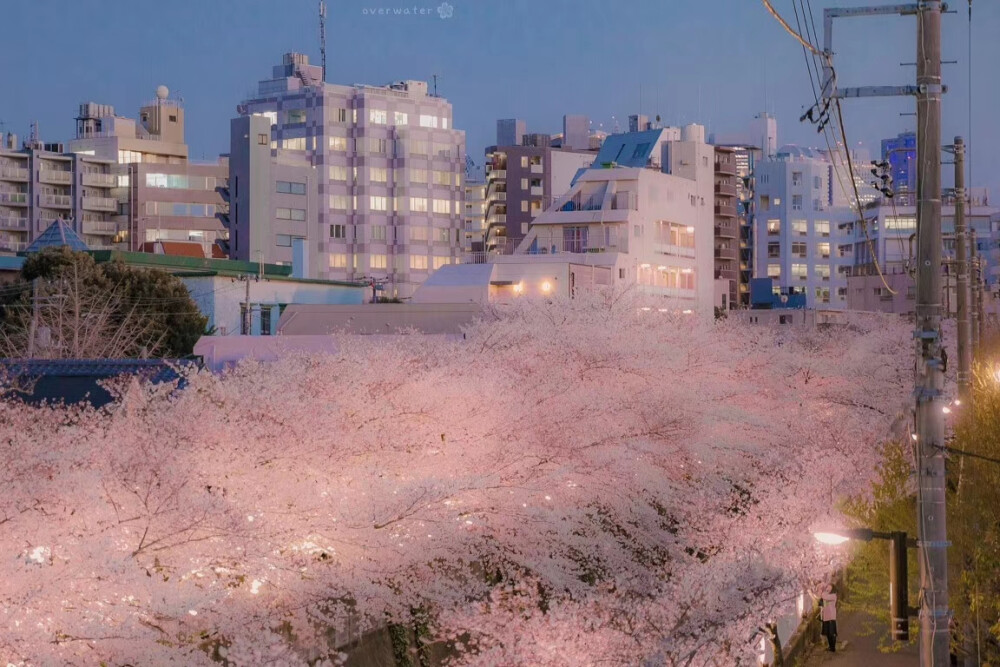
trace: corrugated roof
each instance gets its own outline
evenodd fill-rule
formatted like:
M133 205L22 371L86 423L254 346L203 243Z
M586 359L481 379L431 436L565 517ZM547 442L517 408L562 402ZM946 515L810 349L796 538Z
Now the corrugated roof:
M80 237L65 221L57 219L29 245L26 252L37 252L45 248L66 246L75 251L88 251L88 246Z

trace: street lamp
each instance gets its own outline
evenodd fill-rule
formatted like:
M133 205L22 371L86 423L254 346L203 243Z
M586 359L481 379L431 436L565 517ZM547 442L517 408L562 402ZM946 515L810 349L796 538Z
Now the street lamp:
M902 531L880 532L865 528L849 529L836 532L815 532L814 537L821 543L831 545L840 545L850 540L869 541L876 539L889 541L890 609L892 621L892 639L900 641L909 641L909 616L915 611L908 606L908 576L907 547L916 548L916 540L907 537L907 533Z

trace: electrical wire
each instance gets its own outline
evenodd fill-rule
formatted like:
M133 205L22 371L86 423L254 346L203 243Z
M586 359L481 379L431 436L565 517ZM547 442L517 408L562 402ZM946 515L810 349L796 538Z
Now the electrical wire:
M1000 459L974 453L966 450L945 446L937 446L936 448L945 452L976 459L998 464L1000 464Z
M816 55L823 55L822 52L805 39L788 24L772 6L770 0L761 0L768 12L779 22L784 29L798 41L803 47L808 49Z

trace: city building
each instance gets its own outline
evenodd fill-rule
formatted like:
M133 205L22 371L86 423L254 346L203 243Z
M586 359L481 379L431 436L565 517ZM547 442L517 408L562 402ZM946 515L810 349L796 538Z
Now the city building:
M117 186L111 195L117 200L118 228L122 248L139 252L146 243L161 241L198 242L207 258L228 238L228 164L224 158L212 163L194 163L189 158L189 150L185 140L185 113L180 101L170 98L167 86L157 87L155 99L140 106L137 119L116 116L113 106L88 102L80 105L76 123L76 137L68 143L70 152L76 155L96 157L112 163Z
M916 249L916 203L912 194L881 200L866 209L867 231L853 221L845 225L846 238L841 241L842 254L852 259L846 268L848 279L848 308L855 310L878 311L912 315L915 311L916 297L915 284L912 274ZM1000 282L997 247L1000 239L1000 208L988 205L987 189L969 189L970 205L966 213L966 224L975 234L974 252L982 264L982 271L972 270L971 276L981 276L989 293L995 292ZM943 307L945 316L955 315L957 309L955 255L954 196L949 191L942 200Z
M754 117L750 125L750 131L749 143L753 145L758 146L761 150L763 158L769 158L774 157L778 150L778 138L777 121L775 117L766 112L762 112Z
M607 138L592 167L580 173L566 192L532 220L526 236L512 254L489 254L487 264L449 267L414 298L426 303L439 298L504 301L526 296L573 296L579 291L605 286L632 287L662 298L663 308L711 316L717 302L714 275L715 149L704 141L704 128L694 125L681 129L669 128L614 135Z
M915 131L900 133L896 138L883 139L881 143L881 156L883 161L887 161L890 166L890 171L893 181L892 189L897 193L916 193L916 151L917 141Z
M483 181L471 180L467 178L464 184L464 205L463 222L464 236L463 251L467 253L474 252L483 252L486 232L486 208L487 202L486 198L487 182Z
M853 258L841 254L841 218L847 215L850 220L850 209L834 208L832 183L834 165L824 151L785 145L773 157L760 160L755 168L756 254L756 277L771 277L778 289L791 294L804 293L808 308L841 309L847 307L847 274Z
M117 216L119 208L118 201L113 195L116 184L114 161L90 155L65 153L61 144L44 144L34 138L18 148L15 135L5 135L0 153L0 251L13 252L23 251L58 219L64 221L92 248L111 246L118 234Z
M529 225L538 215L569 189L571 182L580 170L592 166L596 153L592 151L580 151L551 147L548 135L528 135L527 140L536 141L531 145L489 147L486 156L486 221L485 250L489 252L509 253L513 251L528 232Z
M715 146L715 162L714 208L715 219L714 230L715 279L724 283L720 308L726 310L737 307L740 302L742 275L741 270L741 246L740 203L738 195L736 150L728 147Z
M230 183L232 205L230 251L234 259L290 264L296 243L302 243L308 277L333 280L373 280L385 286L389 296L405 298L434 270L458 260L464 240L463 175L465 168L465 134L452 126L452 106L447 100L428 94L426 81L407 81L381 86L327 84L322 81L322 68L310 64L305 54L288 53L269 79L259 82L257 95L239 105L240 116L231 122Z
M588 150L591 148L590 139L590 121L588 117L584 115L565 115L563 119L563 128L561 148L569 150Z
M497 121L496 145L501 146L519 146L524 143L524 139L527 134L526 124L524 120L518 119L501 119Z

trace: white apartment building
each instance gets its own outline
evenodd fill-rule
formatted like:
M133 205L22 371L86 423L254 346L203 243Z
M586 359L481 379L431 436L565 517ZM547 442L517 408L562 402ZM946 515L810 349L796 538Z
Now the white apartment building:
M233 258L272 263L292 263L293 247L302 246L300 254L309 265L304 277L334 280L373 280L385 286L387 296L407 297L437 268L458 261L464 239L464 205L465 135L452 125L452 107L445 99L428 94L426 82L407 81L379 87L362 85L348 86L323 83L321 67L309 65L307 56L290 52L274 70L272 78L260 82L257 96L240 104L240 117L232 121L230 168L232 198L230 251Z
M711 316L715 299L714 260L714 202L715 148L705 143L701 126L689 126L682 131L670 128L608 136L592 168L581 173L567 192L533 220L526 236L513 254L491 256L488 270L481 271L476 267L448 267L456 279L449 281L434 277L442 295L461 294L461 300L509 300L525 296L568 295L597 286L637 286L641 291L663 298L663 307ZM437 297L430 288L416 295L418 300L432 303ZM456 288L463 278L480 282L462 293Z
M824 151L785 145L773 157L757 162L755 179L756 237L755 277L772 277L777 288L805 294L808 308L841 309L847 306L847 276L853 259L847 251L840 250L844 238L839 223L853 219L849 208L833 207L833 188L840 187L830 180L835 177L832 164Z

